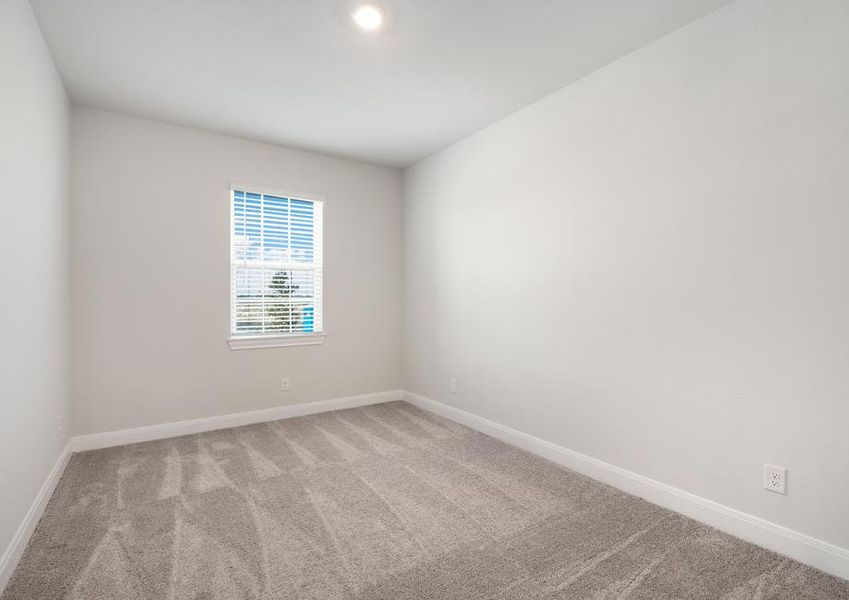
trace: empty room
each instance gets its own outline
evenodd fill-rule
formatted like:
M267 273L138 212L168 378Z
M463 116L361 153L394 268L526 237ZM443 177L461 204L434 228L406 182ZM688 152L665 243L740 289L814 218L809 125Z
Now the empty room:
M0 253L0 330L6 343L0 356L0 600L679 600L849 600L849 0L0 0Z

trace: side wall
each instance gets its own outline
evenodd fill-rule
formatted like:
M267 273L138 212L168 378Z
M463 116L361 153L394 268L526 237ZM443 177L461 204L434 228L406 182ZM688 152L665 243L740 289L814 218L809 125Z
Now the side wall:
M0 282L0 331L3 337L0 349L0 507L0 557L8 549L0 568L0 591L23 545L10 546L46 480L68 440L70 416L68 385L69 344L68 237L68 100L27 0L3 0L0 4L0 179L3 183L0 223Z
M834 476L849 469L849 3L839 0L740 0L417 164L405 173L404 388L414 392L842 547L849 549L849 479ZM765 461L788 468L788 496L762 491L762 466ZM448 393L452 376L459 380L458 394Z
M75 434L87 434L395 389L400 384L400 274L401 174L395 170L75 106L72 115L73 346ZM229 185L232 181L325 195L325 341L324 345L233 351L229 349ZM280 377L290 376L291 391L280 392Z

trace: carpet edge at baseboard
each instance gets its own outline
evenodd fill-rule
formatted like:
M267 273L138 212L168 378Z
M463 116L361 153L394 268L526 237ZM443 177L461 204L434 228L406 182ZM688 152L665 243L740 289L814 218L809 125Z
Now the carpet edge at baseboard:
M296 404L182 421L165 423L122 430L81 435L70 438L45 480L11 540L0 558L0 594L7 585L71 457L74 453L191 434L324 412L401 400L402 390L387 390L385 391Z
M2 593L9 581L29 542L30 538L42 516L51 497L73 453L71 440L69 440L62 450L9 543L0 557L0 595Z
M833 575L849 580L849 550L708 499L570 449L452 406L403 389L402 399L421 408L453 420L508 443L538 455L560 465L679 513L720 530Z
M400 400L402 395L401 390L388 390L379 392L302 403L181 421L158 424L127 429L75 436L71 441L73 452L80 452L186 435L203 432L324 412Z

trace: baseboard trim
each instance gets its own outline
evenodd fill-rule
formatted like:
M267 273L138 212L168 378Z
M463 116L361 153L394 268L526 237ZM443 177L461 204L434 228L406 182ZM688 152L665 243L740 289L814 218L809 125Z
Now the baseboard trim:
M400 400L402 396L400 389L284 406L204 418L73 437L68 442L54 465L11 541L0 558L0 595L8 583L73 453L160 439L300 416Z
M150 441L215 430L288 418L400 400L401 390L392 390L368 394L289 405L271 408L155 425L79 436L74 437L71 442L73 452L80 452L141 442Z
M451 406L408 391L402 391L404 400L421 408L453 420L607 484L689 517L760 546L842 578L849 579L849 549L842 548L802 533L641 475Z
M2 594L27 546L28 542L40 519L57 485L72 454L72 448L70 440L63 449L10 542L0 558L0 594Z

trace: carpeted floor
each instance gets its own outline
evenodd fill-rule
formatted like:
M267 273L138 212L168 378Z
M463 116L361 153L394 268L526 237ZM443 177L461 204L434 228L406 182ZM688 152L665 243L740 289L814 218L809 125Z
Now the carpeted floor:
M640 599L687 598L734 599L849 599L849 584L596 482L405 403L391 403L74 455L2 599L273 599L506 599L519 598Z

